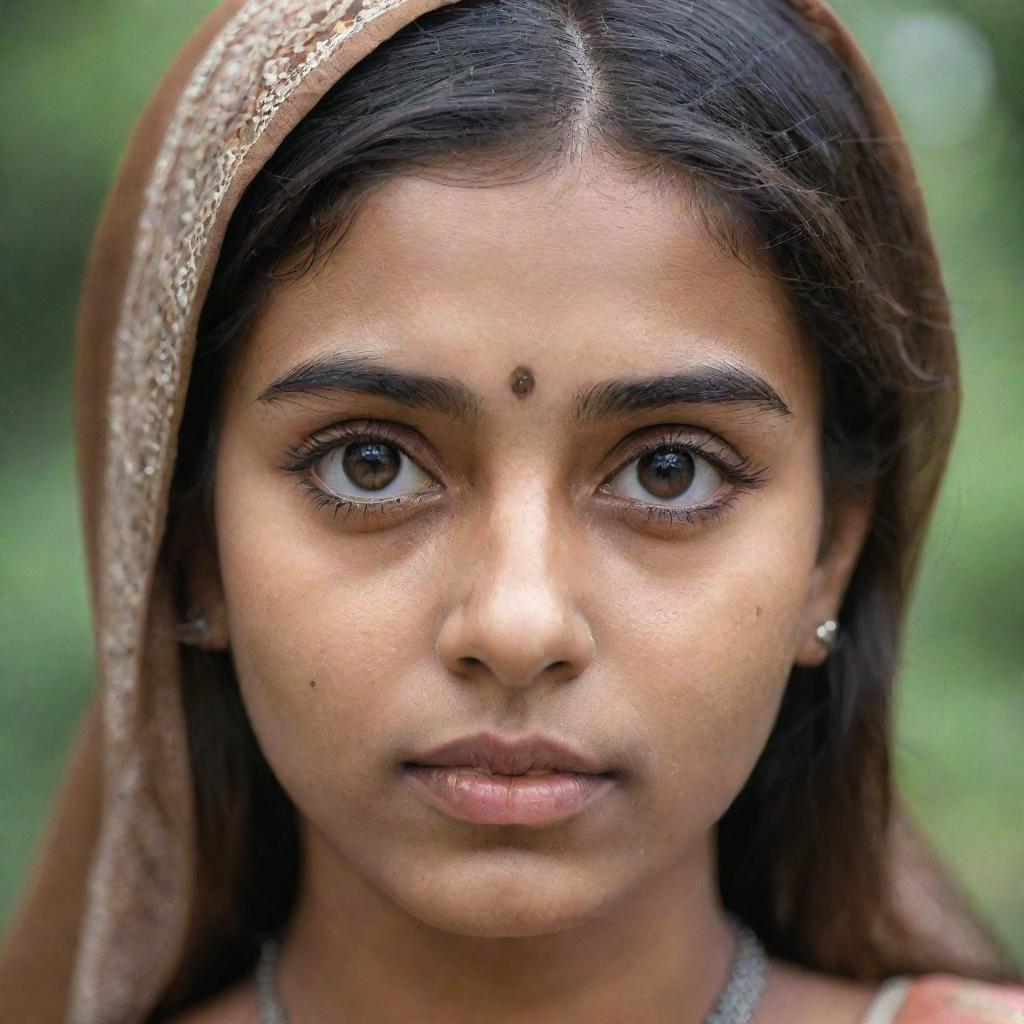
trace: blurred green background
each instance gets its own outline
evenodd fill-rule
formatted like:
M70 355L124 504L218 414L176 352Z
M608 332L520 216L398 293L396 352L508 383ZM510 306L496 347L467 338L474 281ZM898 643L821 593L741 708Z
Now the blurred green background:
M891 93L915 152L960 327L965 401L960 433L931 534L912 615L900 695L899 766L909 801L977 903L1019 959L1024 960L1024 267L1024 8L1023 0L838 0L835 5L854 30ZM0 287L0 484L3 496L0 538L0 923L13 903L76 723L92 686L91 635L72 452L70 372L76 297L95 219L133 122L169 59L212 4L209 0L92 0L87 4L16 0L6 8L0 54L0 91L6 107L0 153L0 224L5 230Z

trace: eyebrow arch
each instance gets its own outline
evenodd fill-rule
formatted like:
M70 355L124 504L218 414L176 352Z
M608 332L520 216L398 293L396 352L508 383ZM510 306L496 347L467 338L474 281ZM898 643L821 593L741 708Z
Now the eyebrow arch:
M480 411L481 401L468 387L456 380L399 371L359 354L328 354L315 357L296 366L261 391L256 401L271 403L285 398L339 392L350 392L385 398L411 408L426 408L467 425L472 425Z
M781 415L791 415L791 411L775 388L761 375L749 367L726 362L697 365L679 373L600 382L577 396L573 406L573 417L582 422L590 422L619 414L677 404L747 403Z
M426 408L471 427L483 406L481 398L460 381L397 370L360 354L328 354L315 357L296 366L262 390L256 401L272 403L289 398L335 393L359 393L391 400L410 408ZM769 382L751 368L731 363L700 364L678 373L601 381L578 393L571 404L571 418L579 422L592 422L632 412L678 404L747 403L784 416L792 412Z

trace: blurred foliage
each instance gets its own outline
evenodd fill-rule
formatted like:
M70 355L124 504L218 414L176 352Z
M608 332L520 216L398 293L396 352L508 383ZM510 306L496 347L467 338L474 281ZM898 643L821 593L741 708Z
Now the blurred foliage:
M892 92L915 153L960 327L965 399L961 429L930 537L913 609L901 683L898 763L910 803L982 909L1019 957L1024 958L1024 630L1024 343L1024 61L1024 5L1018 0L834 0ZM191 29L212 6L209 0L94 0L82 5L46 0L17 0L7 8L0 52L0 93L8 102L0 155L0 221L7 232L0 278L0 477L4 494L0 559L0 778L0 921L10 909L79 716L92 686L92 643L73 465L70 374L75 303L93 226L128 134L153 85Z

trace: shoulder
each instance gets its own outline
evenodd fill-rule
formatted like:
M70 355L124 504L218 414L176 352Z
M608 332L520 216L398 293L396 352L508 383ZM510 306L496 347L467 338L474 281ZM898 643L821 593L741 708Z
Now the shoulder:
M185 1011L182 1015L171 1018L166 1024L258 1024L260 1019L258 1006L251 982L247 981L228 989L207 1001Z
M860 1024L866 1009L874 997L876 986L809 969L780 959L771 958L757 1020L767 1024L791 1024L795 1021L810 1024Z
M893 1024L1024 1024L1024 986L1013 984L998 984L970 979L954 975L937 973L918 976L909 980L904 999L893 1020Z
M772 958L758 1019L766 1024L790 1024L794 1021L834 1024L1024 1024L1024 986L985 982L945 973L934 973L891 977L880 984L862 983L811 970Z

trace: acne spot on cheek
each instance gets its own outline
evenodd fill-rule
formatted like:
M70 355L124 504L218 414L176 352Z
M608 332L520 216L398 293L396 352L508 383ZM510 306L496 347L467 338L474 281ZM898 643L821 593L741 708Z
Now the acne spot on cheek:
M520 398L525 398L533 391L535 384L535 379L532 371L527 368L522 366L518 366L512 372L510 379L510 386L513 393Z
M316 679L312 679L309 681L309 685L311 689L315 689L317 685Z

